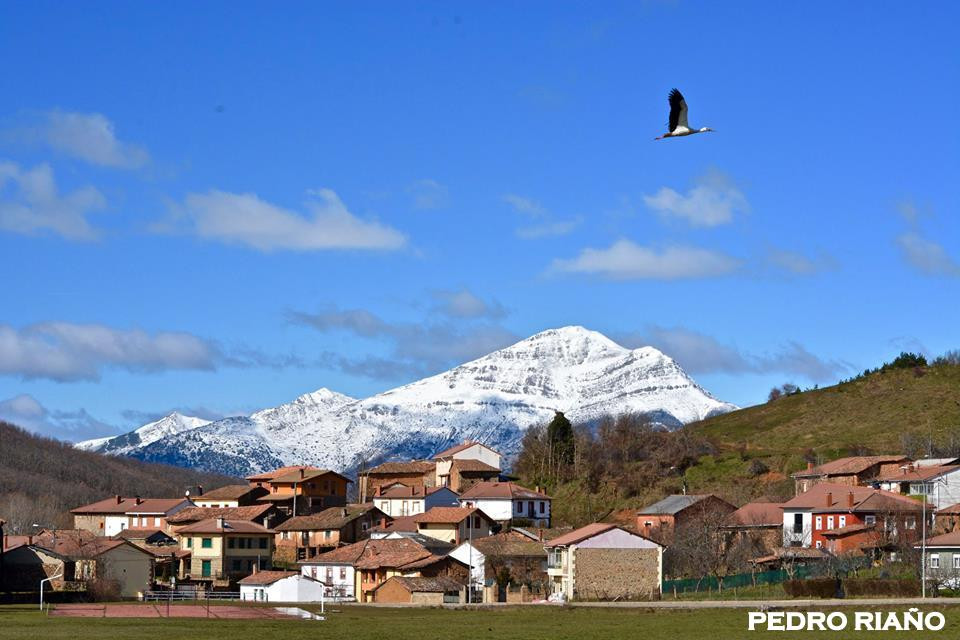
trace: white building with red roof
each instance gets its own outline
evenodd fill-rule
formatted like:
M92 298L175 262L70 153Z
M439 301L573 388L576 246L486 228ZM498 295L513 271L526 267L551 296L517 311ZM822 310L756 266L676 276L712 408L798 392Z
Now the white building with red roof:
M467 441L461 444L450 447L437 453L432 457L435 464L435 486L448 486L458 492L477 481L486 481L498 479L502 465L502 457L500 453L477 441Z
M194 506L189 498L154 498L126 497L116 496L70 510L74 517L74 527L99 535L110 537L118 534L123 530L129 528L140 528L161 529L168 532L167 518L183 509Z
M449 488L445 487L434 487L412 486L397 483L387 487L378 487L377 492L372 501L379 510L388 516L395 518L422 514L434 507L453 506L458 506L458 494Z
M512 482L482 482L475 484L460 495L460 506L477 507L496 521L503 523L524 520L535 526L550 527L552 498L538 489L529 489Z

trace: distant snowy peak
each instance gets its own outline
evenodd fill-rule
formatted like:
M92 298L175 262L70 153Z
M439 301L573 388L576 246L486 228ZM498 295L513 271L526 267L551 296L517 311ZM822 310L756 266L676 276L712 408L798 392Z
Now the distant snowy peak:
M211 421L196 417L184 415L175 411L164 417L144 425L135 430L119 436L108 438L101 438L78 443L74 447L81 449L123 455L167 437L174 436L208 425Z
M102 449L147 460L220 471L240 476L287 464L310 464L346 472L375 460L428 457L449 446L467 440L478 440L504 453L509 461L518 452L523 435L530 426L548 422L558 409L575 422L592 422L608 415L643 414L668 429L738 408L715 398L693 381L672 358L650 346L629 350L597 332L577 326L542 331L515 344L433 376L361 400L323 388L276 407L259 411L248 417L230 418L154 438L158 423L151 423L148 435L127 434L131 441L118 448L116 437Z

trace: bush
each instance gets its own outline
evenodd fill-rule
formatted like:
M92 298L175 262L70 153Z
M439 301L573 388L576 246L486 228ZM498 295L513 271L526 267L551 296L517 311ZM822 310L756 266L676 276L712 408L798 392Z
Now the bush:
M95 578L86 581L86 590L88 599L94 602L113 602L121 599L121 587L119 581L105 578Z
M919 580L914 578L898 579L858 578L854 579L845 579L843 585L846 596L862 596L866 595L883 596L898 596L905 597L921 595L921 586Z
M769 472L769 467L765 463L758 459L753 459L748 467L747 472L750 477L756 477L765 474Z
M813 598L832 598L838 595L839 580L832 578L812 578L803 580L788 580L783 583L784 589L787 594L792 597Z

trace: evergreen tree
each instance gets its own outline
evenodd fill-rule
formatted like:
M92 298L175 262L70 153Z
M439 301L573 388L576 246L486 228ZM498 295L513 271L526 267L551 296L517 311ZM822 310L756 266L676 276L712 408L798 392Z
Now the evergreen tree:
M565 467L569 467L574 462L574 451L575 447L574 432L572 425L562 412L557 411L547 428L547 436L550 447L553 465L559 475Z

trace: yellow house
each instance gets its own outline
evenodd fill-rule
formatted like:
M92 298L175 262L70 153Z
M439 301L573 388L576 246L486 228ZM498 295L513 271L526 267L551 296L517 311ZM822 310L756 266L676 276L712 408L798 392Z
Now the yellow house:
M435 507L424 513L416 516L412 519L416 524L418 533L455 545L474 539L491 535L492 528L498 524L477 507Z
M182 550L190 552L190 560L183 568L181 578L187 578L195 582L209 582L216 585L230 584L251 573L255 568L270 569L274 548L274 531L254 522L219 518L209 518L179 529L177 535Z

